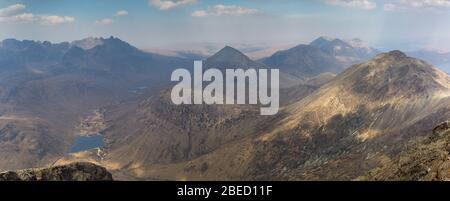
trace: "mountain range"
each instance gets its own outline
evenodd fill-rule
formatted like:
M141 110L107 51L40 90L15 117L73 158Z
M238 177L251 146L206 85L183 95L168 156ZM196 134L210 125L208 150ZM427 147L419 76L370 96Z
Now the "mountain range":
M49 42L21 41L10 39L1 42L0 51L0 110L1 156L5 159L0 162L0 168L26 168L34 166L47 164L65 153L72 141L77 135L75 125L79 123L81 117L90 114L93 110L139 95L131 92L137 88L144 87L150 92L156 92L170 82L170 74L173 69L186 66L190 62L182 59L157 55L144 52L116 38L98 38L98 45L89 49L83 49L75 45L68 43L53 44Z
M365 46L362 41L358 39L354 39L348 42L338 39L333 39L324 37L320 37L312 42L308 45L299 45L290 49L277 52L270 57L262 59L263 63L274 68L278 68L282 71L306 80L309 77L313 77L325 72L338 73L342 72L349 65L365 61L376 55L379 51L373 48Z
M424 60L431 63L432 64L439 67L443 70L448 73L450 73L450 52L445 52L432 50L428 50L424 49L426 50L421 50L409 52L407 52L408 55Z
M282 107L276 116L259 116L259 107L252 105L174 105L170 99L170 73L177 68L191 68L193 59L159 55L142 51L117 38L89 38L79 41L55 44L48 42L5 40L0 44L0 158L0 169L17 169L41 166L50 166L82 161L99 164L111 171L115 179L136 180L346 180L361 179L380 167L390 170L412 140L430 136L430 131L438 124L450 118L450 76L424 61L411 57L400 51L382 52L366 46L359 40L347 41L322 37L308 44L276 52L271 56L255 61L236 49L228 46L204 60L204 68L279 68L281 83L280 96ZM69 154L70 146L77 137L100 132L106 144L102 147Z

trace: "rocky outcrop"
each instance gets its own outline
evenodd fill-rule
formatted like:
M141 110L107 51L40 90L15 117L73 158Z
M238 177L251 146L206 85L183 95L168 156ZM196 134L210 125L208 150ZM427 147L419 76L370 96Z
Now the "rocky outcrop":
M79 162L66 165L50 167L51 168L28 169L13 171L8 171L0 173L0 181L109 181L113 180L112 175L103 167L90 163L80 162Z
M450 180L450 122L444 122L433 129L433 134L426 139L425 140L413 142L406 151L405 151L398 157L388 164L383 167L371 171L365 179L366 180L395 180L418 181L446 181Z

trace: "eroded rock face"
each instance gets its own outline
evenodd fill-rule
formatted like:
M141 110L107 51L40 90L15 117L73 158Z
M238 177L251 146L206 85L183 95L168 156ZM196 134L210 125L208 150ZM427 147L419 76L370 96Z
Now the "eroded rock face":
M449 134L450 130L450 122L448 121L443 123L442 123L433 129L433 137L435 138L444 137L444 135Z
M415 142L410 145L408 149L401 154L387 165L381 168L371 171L365 179L368 180L396 180L419 181L450 181L450 122L444 122L439 125L433 130L433 134L424 140Z
M28 169L13 171L8 171L0 173L0 181L112 181L113 179L111 174L103 167L90 163L80 162L79 162L66 165L50 167L51 168Z

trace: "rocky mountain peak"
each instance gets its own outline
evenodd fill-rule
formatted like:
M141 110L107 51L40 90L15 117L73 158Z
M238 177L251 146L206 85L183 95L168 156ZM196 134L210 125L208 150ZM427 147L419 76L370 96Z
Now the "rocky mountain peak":
M243 59L247 58L247 56L243 54L243 53L236 49L230 46L226 46L220 50L215 54L211 57L241 57Z
M347 41L352 47L359 48L368 48L368 47L363 40L362 40L358 38L355 38L351 39Z
M40 46L41 44L40 42L29 40L25 40L21 41L16 39L12 39L6 39L1 42L1 47L4 48L11 50L18 51L19 49L19 51L32 46Z
M316 47L320 47L319 48L327 44L333 40L335 39L328 37L322 36L318 38L311 42L309 45Z
M85 50L91 49L99 45L102 45L103 43L103 38L99 38L90 37L83 39L74 41L70 44L73 46L75 46L81 48Z
M424 96L426 97L440 91L446 91L450 85L450 77L441 71L421 60L409 57L401 51L396 50L386 53L380 54L373 59L365 63L355 65L340 75L341 83L356 92L375 99L387 99L397 97L408 97L408 98Z
M396 50L392 50L394 51L391 51L387 53L380 54L380 58L388 58L401 59L405 59L409 57L404 53L402 51Z
M111 36L109 38L97 37L90 37L79 40L74 41L70 43L72 47L78 47L84 50L91 50L100 48L103 49L108 49L110 50L115 49L122 50L128 48L135 48L126 42L121 40L121 39Z

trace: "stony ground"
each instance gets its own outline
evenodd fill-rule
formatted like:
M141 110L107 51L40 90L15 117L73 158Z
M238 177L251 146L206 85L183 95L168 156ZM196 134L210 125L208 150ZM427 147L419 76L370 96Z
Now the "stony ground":
M410 180L419 181L450 181L450 122L445 122L435 128L432 135L426 139L419 141L413 142L406 151L405 151L398 157L384 167L373 170L363 179L368 180L405 180L412 181Z
M0 181L109 181L113 180L112 175L104 168L100 166L90 163L71 163L71 164L46 168L32 169L28 169L13 171L8 171L0 173Z

